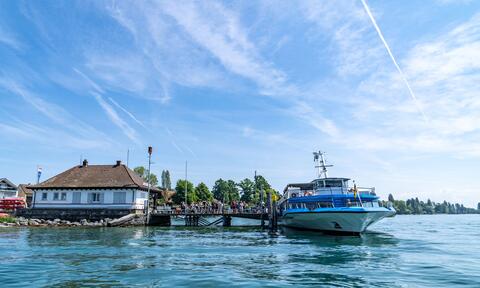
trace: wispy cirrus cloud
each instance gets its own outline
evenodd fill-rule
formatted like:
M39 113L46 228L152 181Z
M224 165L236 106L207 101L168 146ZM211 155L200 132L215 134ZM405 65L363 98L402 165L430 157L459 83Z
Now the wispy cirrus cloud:
M3 44L8 46L16 50L21 50L24 45L8 30L0 23L0 44Z
M146 129L146 126L136 117L129 111L118 103L111 97L108 97L109 101L115 105L115 106L126 114L133 120L138 124L144 128Z
M94 92L93 94L95 99L104 111L108 117L112 122L114 124L121 129L124 134L131 140L137 143L139 143L139 141L138 136L136 132L127 122L122 119L111 105L106 102L100 94Z
M238 13L217 2L159 2L138 4L135 8L118 1L107 7L107 12L131 34L137 45L142 48L140 53L145 61L132 60L130 65L122 65L126 67L139 67L138 63L142 62L142 68L158 76L163 82L162 89L165 95L169 95L164 83L174 83L186 86L207 86L227 90L233 88L224 86L231 83L234 89L238 88L232 78L236 77L250 81L257 87L256 94L269 96L276 100L281 101L301 113L284 112L286 116L296 118L314 127L323 133L336 133L337 128L333 120L319 114L320 108L309 107L308 101L301 101L304 93L300 87L288 79L287 74L263 57L241 21ZM110 62L121 63L123 60ZM143 72L134 74L142 76ZM106 69L110 72L117 69Z
M28 104L51 121L67 131L58 131L58 133L62 133L65 144L74 143L85 143L86 147L101 146L105 147L111 145L111 143L103 133L78 119L59 105L52 103L44 99L23 86L19 81L4 77L0 78L0 86L23 99L24 102ZM32 135L39 138L43 138L38 127L34 125L23 122L21 126L24 127L16 132L27 131ZM50 132L43 134L52 134L54 130L49 130Z
M420 113L422 114L424 121L427 121L427 118L423 110L423 109L414 93L408 80L407 79L405 74L399 65L381 31L373 15L371 12L366 0L361 0L366 12L379 36L393 63L403 80L415 105L416 105Z
M84 79L87 85L90 89L90 93L103 110L112 123L121 129L121 130L128 138L136 143L139 143L139 139L136 130L129 125L117 112L112 105L105 101L102 95L105 92L103 88L98 85L98 84L85 74L79 70L75 68L74 71ZM136 122L140 125L145 128L142 122L141 122L131 113L127 110L121 106L110 97L109 98L110 102L126 114Z
M419 123L411 104L402 97L406 94L402 90L401 79L392 71L381 69L373 74L359 86L357 102L358 114L363 116L358 119L365 123L383 117L383 121L376 123L383 129L376 129L370 124L363 128L364 133L351 136L365 143L370 138L369 144L363 146L371 149L417 151L425 153L453 153L457 155L480 156L480 150L480 127L478 91L480 90L480 63L477 55L480 48L480 16L477 14L467 21L438 36L422 41L413 47L402 60L404 70L429 116L428 123Z

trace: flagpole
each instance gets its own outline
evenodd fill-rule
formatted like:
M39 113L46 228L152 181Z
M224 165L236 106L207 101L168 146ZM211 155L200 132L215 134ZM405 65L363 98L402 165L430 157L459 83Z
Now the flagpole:
M151 174L150 172L151 166L151 158L153 150L153 149L150 145L148 148L148 172L147 181L148 185L147 194L147 202L146 200L147 205L146 209L147 219L148 219L149 210L150 192L151 182L150 178Z
M187 176L188 163L186 160L185 162L185 216L187 213L188 197L188 193Z

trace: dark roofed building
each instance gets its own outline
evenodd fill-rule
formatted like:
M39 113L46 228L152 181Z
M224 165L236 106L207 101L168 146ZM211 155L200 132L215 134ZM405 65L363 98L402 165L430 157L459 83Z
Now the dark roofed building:
M147 191L149 186L136 173L124 165L119 161L114 165L89 165L87 160L83 160L83 165L73 167L39 184L26 187L34 192L33 201L33 208L73 209L112 209L135 210L144 210L145 204L148 198ZM152 187L150 191L156 193L161 193L157 188Z

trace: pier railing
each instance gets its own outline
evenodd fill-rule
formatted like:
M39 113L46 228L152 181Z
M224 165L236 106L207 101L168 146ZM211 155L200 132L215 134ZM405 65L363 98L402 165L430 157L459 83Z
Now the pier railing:
M170 209L164 209L154 210L150 213L157 215L197 215L214 216L219 215L217 216L228 215L265 215L269 213L267 209L256 208L238 209L223 209L193 208L182 209L178 208L172 208Z

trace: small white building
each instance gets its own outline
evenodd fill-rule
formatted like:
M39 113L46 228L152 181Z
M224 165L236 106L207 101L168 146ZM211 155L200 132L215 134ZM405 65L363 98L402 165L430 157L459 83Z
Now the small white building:
M147 193L148 189L147 184L133 171L124 165L119 161L114 165L88 165L88 161L84 160L82 165L74 167L47 180L39 184L27 187L33 191L33 198L32 209L92 209L143 210L148 199ZM157 189L153 187L149 191L156 193L161 192Z
M0 178L0 199L11 198L16 197L17 195L17 186L15 185L10 181L6 178Z

